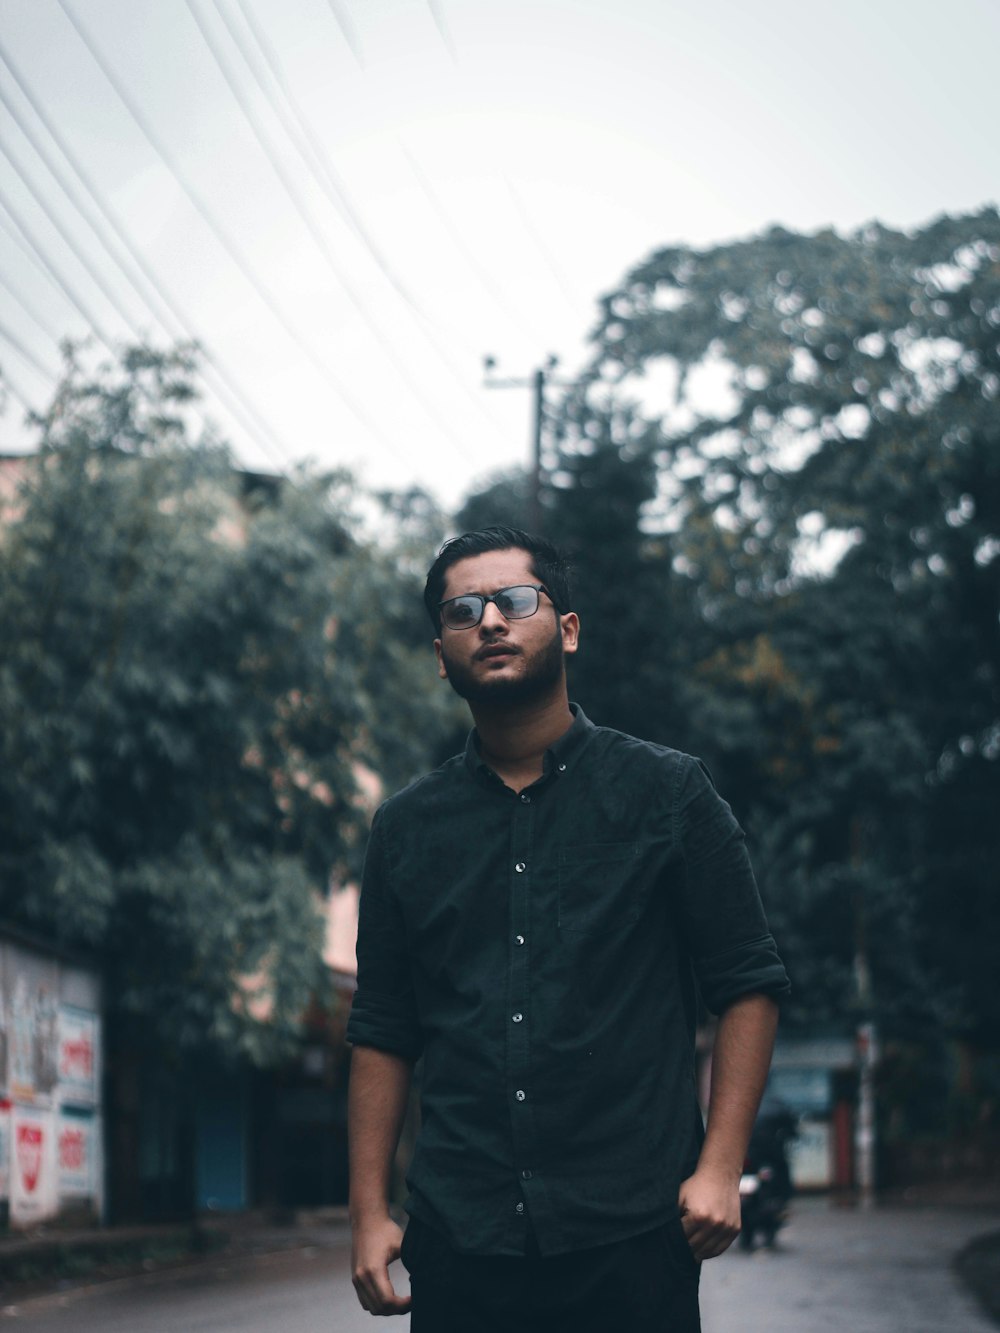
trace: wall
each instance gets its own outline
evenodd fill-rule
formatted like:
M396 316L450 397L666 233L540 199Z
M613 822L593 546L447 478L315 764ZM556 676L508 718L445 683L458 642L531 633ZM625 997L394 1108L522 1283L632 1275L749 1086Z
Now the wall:
M94 970L70 964L39 946L0 933L0 1213L14 1228L27 1228L68 1214L97 1221L103 1214L104 1204L101 1081L101 1014L99 978Z

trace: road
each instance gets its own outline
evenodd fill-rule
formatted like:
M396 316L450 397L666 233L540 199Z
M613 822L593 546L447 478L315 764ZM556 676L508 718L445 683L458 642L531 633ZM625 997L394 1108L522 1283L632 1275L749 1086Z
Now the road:
M703 1333L880 1333L988 1333L995 1330L955 1281L949 1268L952 1255L972 1236L1000 1228L1000 1214L956 1209L889 1209L865 1213L833 1208L823 1201L799 1201L779 1251L748 1256L734 1250L706 1266L703 1275ZM176 1271L43 1297L0 1310L2 1323L26 1333L279 1333L371 1333L384 1328L406 1333L408 1318L375 1322L357 1306L349 1278L345 1232L332 1230L314 1237L318 1243L278 1253L203 1263Z

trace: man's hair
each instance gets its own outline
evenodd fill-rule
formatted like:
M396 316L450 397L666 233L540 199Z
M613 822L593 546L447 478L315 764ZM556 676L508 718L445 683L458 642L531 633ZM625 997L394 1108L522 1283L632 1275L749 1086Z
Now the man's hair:
M443 599L447 570L459 561L493 551L521 549L531 556L531 569L538 581L544 584L558 613L565 614L571 607L570 571L567 560L552 543L541 536L511 527L497 525L463 534L444 543L428 573L424 591L424 601L436 633L440 633L441 626L439 604Z

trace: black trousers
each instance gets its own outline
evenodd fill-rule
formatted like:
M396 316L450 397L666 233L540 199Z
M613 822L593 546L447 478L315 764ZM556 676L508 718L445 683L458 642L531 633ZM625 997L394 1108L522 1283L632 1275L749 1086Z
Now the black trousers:
M610 1333L701 1333L698 1296L700 1265L692 1255L678 1219L652 1231L610 1245L543 1258L532 1245L524 1257L467 1255L456 1252L439 1232L411 1218L403 1238L402 1259L410 1274L412 1298L411 1333Z

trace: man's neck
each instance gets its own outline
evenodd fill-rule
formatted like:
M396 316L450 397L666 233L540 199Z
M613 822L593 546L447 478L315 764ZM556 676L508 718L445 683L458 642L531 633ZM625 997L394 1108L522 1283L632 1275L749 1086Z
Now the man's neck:
M519 791L542 776L545 752L572 726L573 718L566 693L562 689L557 697L521 708L485 709L479 706L473 709L473 716L479 738L482 759L512 788Z

